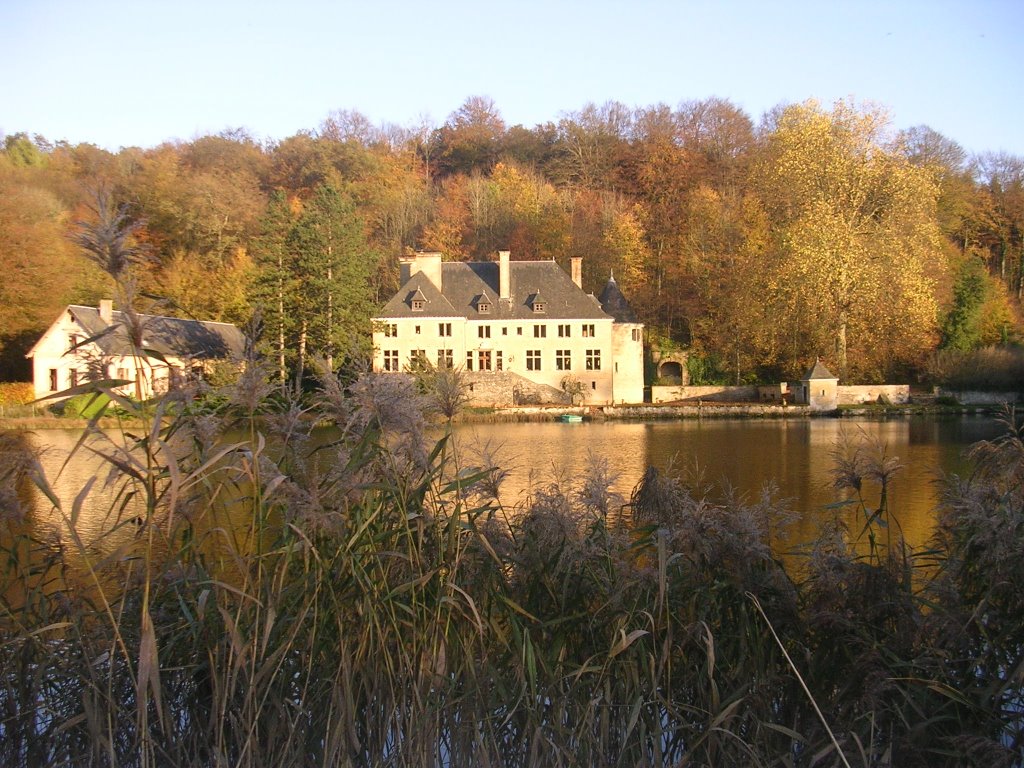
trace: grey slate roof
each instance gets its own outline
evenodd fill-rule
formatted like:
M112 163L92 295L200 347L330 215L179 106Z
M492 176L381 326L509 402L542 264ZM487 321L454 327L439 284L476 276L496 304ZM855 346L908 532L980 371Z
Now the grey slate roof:
M554 261L512 261L509 265L511 301L499 301L499 264L495 262L447 262L442 264L442 294L421 271L412 276L378 314L379 318L437 317L463 317L474 320L584 319L609 319L593 296L584 293ZM417 290L421 290L426 302L423 311L414 312L411 307L411 296ZM546 309L542 312L534 312L532 298L539 293ZM481 299L491 304L490 313L479 313L476 307Z
M802 379L803 381L826 379L838 379L838 377L834 376L825 366L820 359L817 359L813 367L806 373Z
M245 342L243 334L236 326L226 323L182 319L156 315L140 315L143 326L143 346L165 355L195 359L230 359L239 360L244 356ZM94 341L106 355L131 355L132 350L124 323L124 314L118 310L113 312L110 326L101 318L98 308L72 305L67 309L89 337L98 336L109 327L111 331Z
M604 312L612 316L616 322L625 323L639 323L638 319L612 276L602 291L598 299Z

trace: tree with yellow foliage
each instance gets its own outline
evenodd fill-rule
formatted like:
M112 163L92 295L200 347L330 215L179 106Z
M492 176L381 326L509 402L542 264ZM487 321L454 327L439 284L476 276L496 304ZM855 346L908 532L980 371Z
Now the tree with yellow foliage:
M937 189L931 173L914 165L885 137L889 119L882 110L871 108L861 111L843 101L828 112L812 101L782 109L766 138L766 152L754 174L774 225L773 243L780 272L771 289L780 293L788 310L783 321L802 332L791 366L795 368L817 355L829 357L841 379L877 376L911 363L934 343L937 313L934 277L945 269L936 214Z

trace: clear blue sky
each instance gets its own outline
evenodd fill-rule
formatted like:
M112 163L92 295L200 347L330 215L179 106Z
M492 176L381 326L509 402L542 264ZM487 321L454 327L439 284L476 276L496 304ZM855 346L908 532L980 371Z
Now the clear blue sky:
M259 139L272 140L317 127L332 110L354 108L376 122L415 123L425 116L438 125L470 95L491 96L509 125L546 123L589 102L620 101L632 107L716 97L732 100L755 120L775 105L815 98L827 105L843 97L887 107L896 129L925 124L961 144L969 152L1004 151L1024 157L1024 0L814 0L807 2L680 0L442 0L410 2L403 0L290 0L0 0L0 133L39 133L51 140L92 143L108 148L145 146L243 127Z

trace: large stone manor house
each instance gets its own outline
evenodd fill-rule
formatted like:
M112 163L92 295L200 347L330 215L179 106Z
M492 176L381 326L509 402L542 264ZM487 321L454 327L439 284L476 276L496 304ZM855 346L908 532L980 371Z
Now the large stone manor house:
M587 405L642 403L644 391L643 328L612 278L598 298L582 290L582 259L573 257L570 276L553 261L512 261L508 251L501 251L497 262L443 262L441 253L420 253L401 259L400 289L373 320L374 371L401 372L428 364L439 367L462 367L467 373L474 401L496 404L520 404L528 402L565 402L565 389L575 383Z

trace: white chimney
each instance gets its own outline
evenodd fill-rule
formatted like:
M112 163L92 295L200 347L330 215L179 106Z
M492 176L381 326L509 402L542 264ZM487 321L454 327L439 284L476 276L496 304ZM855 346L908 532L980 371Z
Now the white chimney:
M112 316L113 309L112 308L112 300L108 299L101 299L98 308L100 319L107 324L111 324L113 319Z
M442 291L442 254L438 252L417 252L411 260L405 258L400 262L402 282L421 272L431 281L438 290ZM405 274L408 267L408 275Z
M582 289L582 257L571 257L571 278L573 282L578 288Z
M510 251L504 250L499 252L499 299L507 300L511 300L510 281Z

